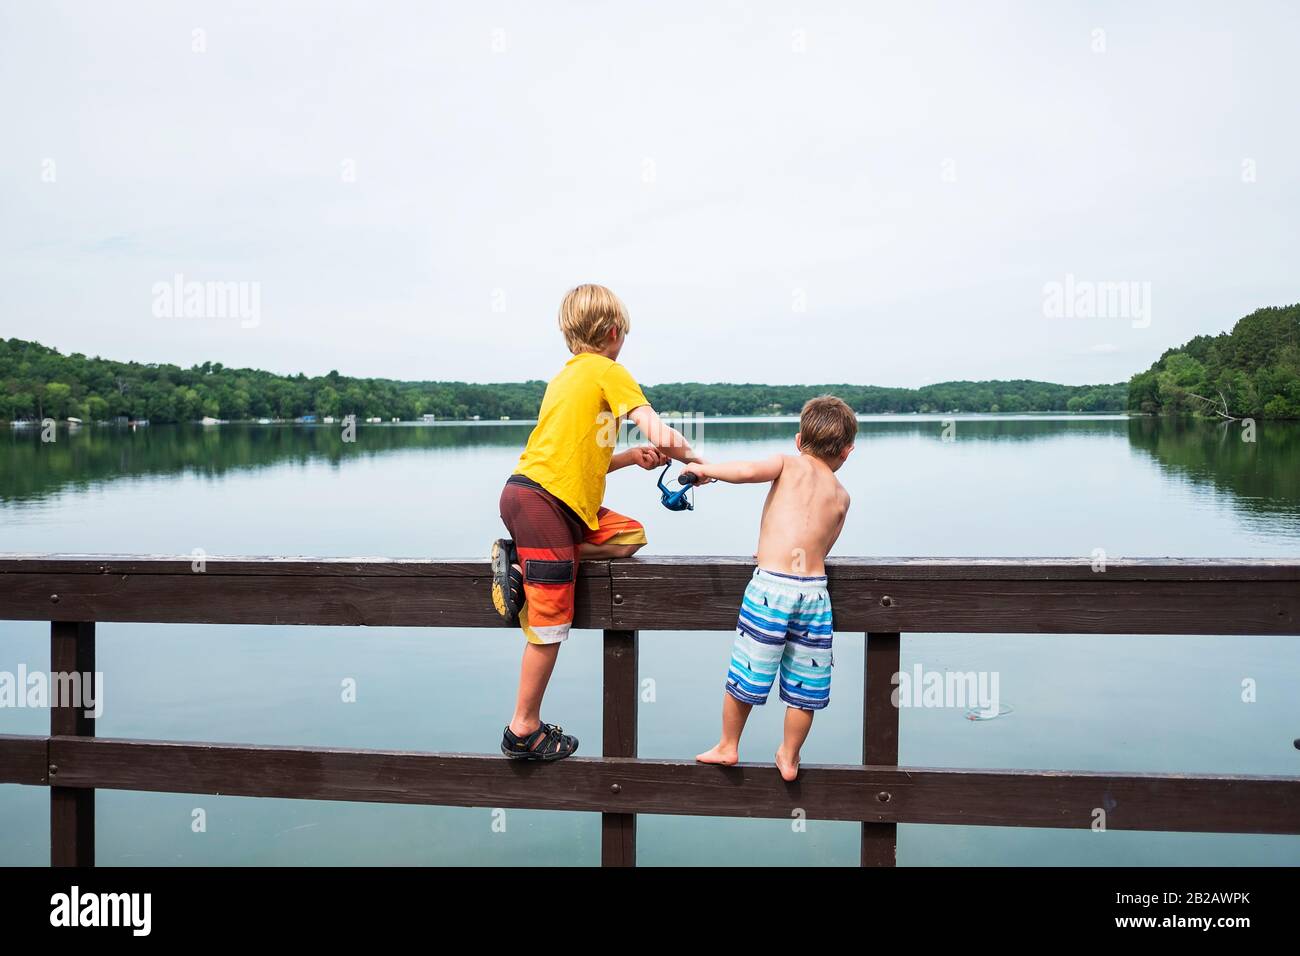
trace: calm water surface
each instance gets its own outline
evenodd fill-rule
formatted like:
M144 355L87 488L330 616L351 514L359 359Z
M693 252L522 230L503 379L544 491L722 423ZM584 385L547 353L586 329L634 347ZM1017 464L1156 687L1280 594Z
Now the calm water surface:
M480 557L500 530L495 504L531 426L487 423L475 425L361 426L352 445L332 426L82 428L43 445L31 430L0 433L0 551L410 556ZM957 417L948 441L938 417L864 419L856 451L840 474L854 501L837 553L843 555L1091 556L1300 556L1300 424L1263 423L1253 443L1242 442L1238 427L1104 417ZM1290 637L906 635L902 641L903 668L998 671L1007 717L975 723L956 709L909 709L902 712L900 763L925 766L1300 774L1300 641ZM101 736L494 753L512 706L521 645L515 631L482 630L102 624L96 653L107 682ZM598 864L599 815L510 809L504 832L494 832L492 811L101 791L97 794L97 857L100 864ZM1300 864L1300 838L1288 837L902 826L898 859L904 864ZM714 742L731 634L651 631L642 635L641 670L656 692L640 709L642 757L689 757ZM857 825L814 821L797 834L788 822L645 816L640 823L640 863L857 864ZM764 488L714 485L698 493L695 513L672 514L660 507L653 474L631 468L611 476L607 503L646 522L652 554L752 554ZM580 736L584 753L600 752L600 633L581 631L563 648L545 714ZM839 634L832 704L817 720L804 755L808 763L856 763L860 757L862 635ZM45 864L48 859L48 794L44 789L0 785L0 864ZM701 451L711 458L756 457L792 448L793 421L705 422ZM0 671L48 670L48 624L0 622ZM766 707L752 716L741 758L766 761L780 739L781 707ZM0 708L0 733L46 733L48 712ZM358 701L342 703L340 683L356 680ZM1247 677L1258 683L1257 702L1240 701ZM190 830L195 808L206 811L207 832Z

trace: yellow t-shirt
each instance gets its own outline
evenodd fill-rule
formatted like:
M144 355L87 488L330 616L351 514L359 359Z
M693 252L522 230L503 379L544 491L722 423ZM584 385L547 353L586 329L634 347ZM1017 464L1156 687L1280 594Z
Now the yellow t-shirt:
M579 353L569 360L561 372L548 384L537 421L515 472L527 476L570 507L595 531L598 527L596 516L603 500L608 469L618 435L618 419L647 402L641 389L623 365L597 353Z

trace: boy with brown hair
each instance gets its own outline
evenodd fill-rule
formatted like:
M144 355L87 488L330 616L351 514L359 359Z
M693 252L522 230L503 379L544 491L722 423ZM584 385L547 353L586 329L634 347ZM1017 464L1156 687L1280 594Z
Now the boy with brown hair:
M688 464L682 471L707 479L736 483L772 482L761 517L756 569L743 597L724 693L721 737L717 745L696 757L699 762L731 765L737 762L740 736L753 706L764 704L779 673L779 695L787 704L783 742L776 753L776 765L786 782L797 778L801 748L809 733L815 712L828 705L832 663L832 616L824 560L842 530L851 499L835 475L853 449L857 430L857 417L847 404L833 395L809 399L803 407L795 445L798 455L778 454L762 461Z
M579 740L540 718L541 703L558 654L573 622L578 561L629 557L647 543L642 524L602 506L607 473L635 464L648 470L664 465L670 457L686 463L702 461L681 434L661 421L628 371L617 361L631 326L625 306L612 291L600 285L579 285L566 295L559 310L559 325L573 357L547 386L535 428L500 497L500 515L511 536L492 545L492 601L503 620L520 625L526 638L514 716L504 730L500 750L514 759L557 760L576 752ZM633 421L651 444L614 453L621 418Z

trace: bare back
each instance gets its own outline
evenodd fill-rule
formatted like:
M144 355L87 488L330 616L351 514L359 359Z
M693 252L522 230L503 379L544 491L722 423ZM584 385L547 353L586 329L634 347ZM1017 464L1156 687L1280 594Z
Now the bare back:
M781 472L773 482L763 508L757 557L759 568L804 576L825 574L824 560L841 532L850 502L849 496L829 466L810 455L783 455Z

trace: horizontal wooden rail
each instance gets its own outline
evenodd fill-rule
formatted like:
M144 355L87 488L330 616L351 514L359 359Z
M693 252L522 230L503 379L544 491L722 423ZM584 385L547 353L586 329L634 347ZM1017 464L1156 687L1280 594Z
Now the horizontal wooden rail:
M1295 634L1300 631L1300 562L1259 559L1147 559L1111 561L1099 572L1086 559L837 559L827 564L838 631L1017 633ZM0 619L111 622L493 627L501 625L486 596L491 574L486 562L344 558L336 559L9 555L0 555ZM651 558L583 563L578 586L576 627L629 630L730 629L734 624L738 599L753 570L753 562L737 558Z
M826 564L836 630L893 632L1254 634L1295 633L1300 626L1300 564L1295 562L1189 561L1150 559L1110 562L1104 571L1094 571L1088 560L1045 559L843 559ZM610 562L614 626L642 629L721 629L734 625L737 598L753 572L753 563L734 559L648 559Z
M49 749L50 784L64 787L449 806L531 808L625 814L641 813L790 819L799 810L808 819L992 826L1090 828L1102 807L1106 829L1300 834L1300 782L1297 778L930 768L804 765L796 783L784 784L773 766L745 764L727 768L667 760L575 757L555 764L526 764L485 755L151 741L75 737L0 737L0 767ZM21 782L41 783L31 767Z
M360 559L289 560L274 558L127 558L0 555L0 619L156 623L501 627L488 595L491 573L487 562ZM580 627L602 628L610 622L609 572L604 562L581 564L575 622Z
M49 763L48 750L49 737L41 737L0 734L0 784L44 785L48 783L47 771Z

